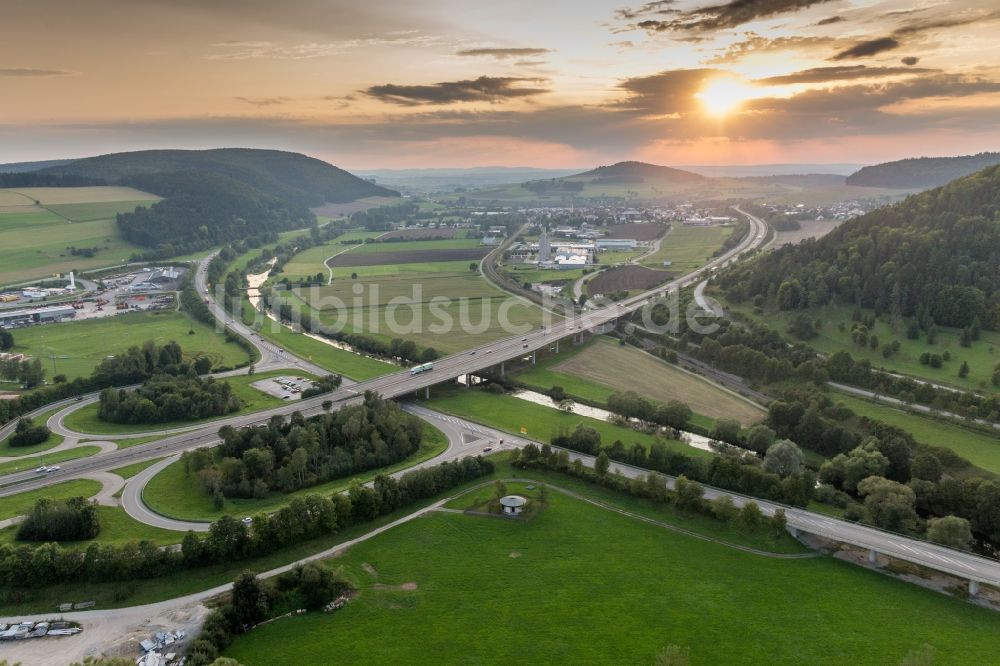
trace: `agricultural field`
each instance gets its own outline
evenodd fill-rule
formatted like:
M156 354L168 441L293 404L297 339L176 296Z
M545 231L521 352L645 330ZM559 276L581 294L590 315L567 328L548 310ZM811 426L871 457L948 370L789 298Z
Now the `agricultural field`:
M796 244L807 238L821 238L839 226L844 221L840 220L800 220L799 223L801 228L797 230L781 231L777 231L773 246L775 249L786 245Z
M584 269L547 270L538 268L533 264L507 264L502 266L503 271L514 280L521 284L526 283L554 283L561 282L570 283L580 278L584 273Z
M320 207L312 208L312 212L318 216L331 219L344 217L353 213L385 205L394 205L400 202L399 197L377 196L372 196L359 199L351 202L341 203L327 203Z
M980 340L972 342L970 347L960 346L961 330L939 327L935 344L927 345L925 336L915 340L906 339L907 320L894 327L885 319L878 319L869 334L877 336L881 343L899 340L901 349L889 359L884 358L881 351L854 343L851 338L852 314L854 308L847 306L828 306L807 311L754 313L749 305L741 304L732 308L786 335L789 325L796 315L805 312L810 318L822 322L817 336L805 343L824 354L832 354L842 349L847 351L856 359L868 359L874 368L881 368L891 372L905 374L923 380L968 390L996 391L991 382L993 369L1000 361L1000 331L982 331ZM919 357L924 352L942 354L947 351L952 359L944 362L942 367L937 369L920 364ZM964 360L969 366L968 377L962 378L957 374ZM872 311L863 311L868 316Z
M976 466L993 474L1000 475L1000 438L989 433L928 416L912 413L883 404L867 400L835 390L830 397L835 402L842 402L857 415L879 420L907 431L919 442L929 445L950 449Z
M348 232L320 246L312 247L294 256L283 268L280 277L287 277L291 280L295 280L301 277L314 277L318 272L328 276L330 270L326 263L330 257L343 253L354 252L360 245L344 244L343 241L363 240L377 238L383 232ZM253 253L253 256L257 256L259 251Z
M404 264L410 263L465 262L477 262L490 252L488 247L427 249L400 249L396 251L386 251L382 244L373 243L361 246L355 251L340 254L329 261L329 266L334 269L361 266L370 266ZM410 245L410 242L402 242L397 245ZM437 241L426 241L426 243L434 243Z
M662 238L658 251L642 259L641 264L656 268L663 268L663 261L671 261L670 269L680 274L686 274L706 264L715 252L720 249L725 241L733 232L733 227L714 226L706 227L688 226L677 224Z
M478 246L479 240L458 238L444 241L405 241L359 245L332 260L334 279L328 286L294 289L283 297L290 304L303 310L305 317L314 312L326 326L336 331L364 333L386 342L398 337L411 340L421 347L432 347L443 353L458 352L486 341L524 332L542 324L545 314L535 306L513 298L505 292L492 286L478 271L469 270L474 261L447 261L448 253L473 253L481 258L489 249Z
M213 521L224 515L242 517L262 512L272 512L291 502L295 498L315 494L328 495L346 490L354 480L365 484L380 474L390 474L413 466L443 453L448 447L447 437L441 431L425 423L423 440L417 452L405 460L387 467L356 474L349 478L337 479L289 493L272 492L268 497L260 499L226 498L222 509L216 509L211 495L201 484L196 475L186 474L181 461L174 462L151 479L143 492L143 498L150 508L163 515L182 520Z
M465 231L452 228L416 228L414 229L401 229L385 233L380 237L383 241L399 239L418 240L433 239L431 240L450 239L458 237L465 237L459 231Z
M0 284L17 282L116 263L126 260L136 248L121 239L114 217L119 213L133 210L138 206L148 205L158 200L155 196L126 187L81 187L77 188L24 188L0 190ZM75 256L69 251L71 247L93 250L93 257Z
M510 395L500 395L487 393L480 390L435 387L431 393L431 400L426 404L434 409L459 416L510 433L520 433L526 437L539 442L548 442L561 432L570 432L580 425L593 428L601 434L602 444L609 445L620 439L627 448L636 443L648 446L657 441L662 441L668 449L694 457L709 457L713 454L690 446L683 442L661 438L625 427L592 418L564 412L557 409L535 404Z
M639 265L628 265L611 268L600 273L586 282L586 288L591 295L601 294L605 295L612 294L622 291L644 291L666 282L674 275L671 271L655 270Z
M935 650L935 664L988 663L1000 647L1000 620L994 612L831 558L782 559L754 554L664 529L551 490L547 505L529 521L499 520L457 513L434 512L356 545L327 564L356 587L358 595L336 614L310 613L274 622L238 637L225 654L248 666L317 663L420 663L431 654L440 663L539 663L652 664L664 648L673 644L689 651L692 664L826 664L869 663L877 653L880 663L896 664L928 642ZM802 626L805 617L807 631L775 629Z
M74 411L65 417L63 422L66 427L76 432L91 434L121 434L142 433L194 426L207 421L182 421L151 424L138 424L116 423L101 420L98 415L99 403L93 403ZM237 412L208 420L219 420L266 409L288 403L281 399L263 392L250 385L255 382L272 377L289 375L290 371L286 370L230 377L217 380L227 382L231 387L234 395L240 399L243 407ZM297 370L296 374L305 377L314 378L310 375Z
M176 340L188 359L204 355L212 359L215 366L232 366L247 362L248 356L244 349L234 343L227 342L223 334L176 311L159 311L117 315L105 318L40 325L16 330L14 351L42 359L49 380L56 374L64 374L70 379L88 375L106 356L124 351L131 346L141 346L146 340L152 340L161 345Z
M564 344L560 354L547 358L536 367L517 372L516 377L520 381L544 390L558 385L571 394L587 400L602 403L614 392L634 391L647 398L663 403L675 400L685 403L700 417L693 420L697 424L708 428L716 419L735 419L745 426L758 422L766 416L766 412L760 407L702 378L628 345L623 346L612 340L601 337L580 349Z
M606 238L630 238L639 241L652 241L664 235L668 228L666 225L654 223L631 223L614 225L606 227L607 232Z

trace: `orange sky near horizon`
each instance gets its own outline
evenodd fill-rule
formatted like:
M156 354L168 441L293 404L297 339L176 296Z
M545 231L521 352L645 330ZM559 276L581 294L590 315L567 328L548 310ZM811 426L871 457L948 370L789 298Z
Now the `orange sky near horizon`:
M0 162L52 159L149 148L265 147L303 152L351 169L494 166L583 167L631 158L663 164L868 163L918 155L947 155L1000 149L1000 10L994 0L762 0L647 2L510 2L499 5L453 0L365 3L336 0L89 0L8 0L0 30Z

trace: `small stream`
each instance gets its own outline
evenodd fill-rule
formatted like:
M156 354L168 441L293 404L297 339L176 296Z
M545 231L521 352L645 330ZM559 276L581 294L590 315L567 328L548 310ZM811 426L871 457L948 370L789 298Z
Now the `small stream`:
M607 422L613 422L615 415L607 410L578 403L574 403L572 413ZM512 395L517 398L542 406L558 410L558 405L548 396L531 390L517 390ZM710 445L711 439L701 435L680 430L680 439L694 448L709 451L713 451Z

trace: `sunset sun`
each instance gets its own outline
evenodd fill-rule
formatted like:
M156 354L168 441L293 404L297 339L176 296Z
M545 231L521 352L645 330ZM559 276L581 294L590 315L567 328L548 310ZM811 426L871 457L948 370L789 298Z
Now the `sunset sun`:
M735 110L745 101L755 95L752 87L734 78L719 78L708 82L695 96L704 106L707 112L715 116L724 116Z

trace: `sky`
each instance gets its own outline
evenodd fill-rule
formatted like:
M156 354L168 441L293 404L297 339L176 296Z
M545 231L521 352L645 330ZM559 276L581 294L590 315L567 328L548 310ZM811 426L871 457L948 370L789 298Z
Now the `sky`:
M257 147L298 151L353 169L494 166L587 167L629 159L665 164L871 163L914 156L956 155L1000 149L1000 4L995 0L667 0L641 3L551 0L441 0L357 2L317 0L4 0L0 39L0 162L54 159L151 148Z

